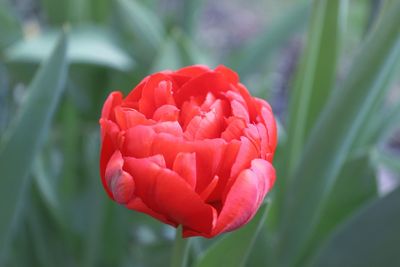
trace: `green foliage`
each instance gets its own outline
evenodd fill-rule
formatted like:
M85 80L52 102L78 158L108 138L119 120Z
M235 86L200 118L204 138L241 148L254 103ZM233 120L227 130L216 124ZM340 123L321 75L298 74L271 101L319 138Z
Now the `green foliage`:
M189 266L265 266L269 267L366 266L399 266L399 198L400 156L397 145L400 114L399 85L400 55L400 2L395 0L377 1L316 0L312 1L263 1L212 3L196 0L172 1L177 5L170 7L157 0L41 0L33 14L39 16L40 28L37 35L30 31L18 1L0 0L0 130L0 161L0 266L166 266L173 258L172 244L175 230L144 215L130 211L109 200L100 183L98 163L100 142L98 120L104 99L111 90L122 90L126 95L146 74L165 69L175 69L192 64L226 64L238 72L251 90L262 88L258 95L274 96L268 100L279 113L279 143L274 164L277 170L277 183L268 196L268 207L264 205L253 220L243 228L214 239L194 238L190 243L188 259ZM240 28L232 30L230 25L215 34L226 15L241 22L253 5L267 18L257 17L258 27L243 40ZM390 194L381 191L382 169L393 174ZM255 76L271 80L272 88L265 88ZM274 85L276 75L284 86ZM68 28L68 38L59 34ZM35 72L33 82L25 86Z
M28 94L22 108L16 117L12 128L4 137L0 151L0 167L2 175L2 183L0 195L8 201L0 201L2 216L0 223L0 242L1 250L4 251L9 244L6 243L13 231L10 231L12 226L18 222L17 214L24 205L26 191L24 190L28 182L27 178L35 158L39 152L50 127L51 120L55 112L58 103L60 99L66 76L67 69L66 56L66 37L62 35L50 57L43 65L38 72L29 88ZM1 255L1 260L7 255Z

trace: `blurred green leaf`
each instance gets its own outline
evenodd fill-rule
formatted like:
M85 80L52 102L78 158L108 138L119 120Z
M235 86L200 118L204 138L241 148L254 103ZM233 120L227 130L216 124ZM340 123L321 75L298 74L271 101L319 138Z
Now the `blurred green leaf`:
M376 144L384 141L389 138L392 132L399 126L397 122L400 121L400 103L395 103L388 108L386 104L383 108L382 105L386 99L380 99L379 102L380 106L377 106L370 114L370 120L366 122L364 127L365 131L362 132L355 142L353 146L356 154L360 150L365 150L369 148L372 144ZM394 76L400 73L398 71L393 73L392 77L390 79L392 82Z
M42 65L29 88L29 92L21 110L14 122L13 126L5 137L0 150L0 167L2 174L0 193L3 199L0 203L0 208L2 215L0 221L0 247L3 252L6 245L6 239L10 238L10 234L9 230L11 225L16 223L17 208L21 197L21 189L26 181L34 160L40 149L49 129L51 121L61 96L64 85L67 70L66 55L66 36L63 34L48 60ZM0 254L0 262L5 255Z
M61 25L67 22L68 22L69 2L71 0L60 0L56 1L52 0L41 0L41 6L44 12L44 15L47 21L51 24Z
M320 220L319 220L309 243L309 247L305 249L306 253L303 257L299 266L304 266L304 262L321 244L331 233L335 228L338 225L350 217L367 203L378 196L377 187L377 183L374 170L369 158L369 154L363 154L347 161L340 173L327 199L326 204L321 212Z
M133 50L137 58L141 58L145 62L152 61L156 52L158 51L164 39L165 33L162 23L157 15L136 0L118 0L115 2L116 6L116 20L120 23L115 27L122 32L126 39L124 43L129 43L126 49Z
M16 14L15 14L6 0L0 0L0 37L1 35L0 42L0 51L22 37L22 31L20 23L17 18Z
M99 153L99 147L100 139L99 132L97 127L93 127L91 131L85 135L84 143L85 143L84 151L85 165L85 172L89 178L90 190L89 188L90 204L87 214L89 220L88 225L88 229L86 229L84 237L85 247L85 253L82 266L88 267L93 266L97 266L100 261L100 252L102 245L102 239L104 228L103 230L105 219L105 212L107 207L105 204L106 196L101 185L98 165Z
M273 24L268 26L264 32L260 34L260 37L256 39L247 46L241 48L240 53L232 58L230 65L242 76L258 71L264 67L268 61L278 50L282 48L287 41L292 38L295 33L300 31L304 26L307 20L309 9L309 4L305 1L298 4L282 16L277 19Z
M185 0L187 1L182 1L183 9L180 17L181 21L181 27L187 35L192 37L194 35L196 28L197 23L199 19L199 15L202 9L202 5L204 4L204 1L198 0Z
M393 267L400 266L400 255L398 250L400 242L399 226L400 224L400 187L386 196L377 200L368 207L362 210L349 220L345 224L338 228L334 235L320 248L318 256L313 261L311 266L316 267L322 266L327 267L347 266L358 267L374 267L378 266Z
M380 22L365 42L354 61L351 69L341 88L335 92L328 102L311 133L303 155L293 177L297 177L288 188L285 199L283 219L280 232L281 233L278 257L281 261L281 266L293 266L293 262L297 261L305 248L320 217L322 209L326 203L328 196L356 138L362 130L363 123L369 119L368 115L376 100L387 91L385 85L399 59L400 51L400 17L400 2L397 2L390 11Z
M57 197L57 193L50 180L50 178L46 172L43 160L41 157L37 157L34 163L33 168L34 179L40 193L48 207L55 213L53 214L57 214L59 209L59 202Z
M254 218L245 226L241 229L235 231L224 236L209 248L206 251L199 259L195 267L218 267L222 266L239 267L244 267L251 250L267 216L269 206L268 203L262 206Z
M47 21L52 25L56 25L60 26L66 23L79 24L94 22L102 23L106 22L108 11L112 2L108 0L60 0L56 1L50 0L41 0L41 6L44 11Z
M151 72L156 72L168 69L173 70L183 67L182 63L180 51L179 47L176 41L172 37L168 37L164 42L160 49L160 51L151 69Z
M182 58L183 64L183 66L191 65L196 64L204 64L210 66L216 65L210 57L209 54L204 51L189 37L184 34L180 34L177 38L180 46L180 50Z
M287 174L282 176L290 178L306 141L308 135L316 120L326 103L333 87L335 83L336 75L336 65L339 53L341 37L343 32L344 16L344 11L347 4L346 0L335 1L323 0L314 0L313 10L308 33L306 46L300 63L298 67L298 71L291 98L290 113L288 131L287 156L286 154L287 164L286 166Z
M71 64L90 64L108 67L123 71L130 71L134 63L132 58L116 45L113 42L110 34L101 28L87 27L81 27L79 28L73 28L70 34L68 53L68 59ZM57 32L49 31L35 38L22 41L10 47L5 53L7 59L14 62L39 62L48 56L56 40Z

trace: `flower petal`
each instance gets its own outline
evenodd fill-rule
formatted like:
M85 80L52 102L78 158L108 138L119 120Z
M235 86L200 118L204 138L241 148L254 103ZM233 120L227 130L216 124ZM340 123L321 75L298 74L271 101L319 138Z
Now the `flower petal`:
M259 152L256 146L246 137L242 136L241 139L241 145L235 161L232 167L231 173L231 177L234 179L242 170L248 168L250 165L251 161L255 158L259 157Z
M210 92L217 96L222 92L229 90L230 85L225 78L223 74L215 72L206 72L192 79L185 84L180 88L177 91L174 95L178 108L183 104L184 101L189 101L190 97L197 96L201 96L205 97L208 92Z
M208 72L212 71L205 65L203 65L197 64L199 65L194 65L185 67L180 69L175 72L177 74L186 76L195 77L207 72Z
M113 113L114 108L122 103L122 93L118 91L115 91L111 93L110 94L107 98L102 109L101 116L101 118L106 119L115 120L114 115L114 111Z
M123 145L123 154L127 156L137 157L141 158L150 156L153 142L155 134L155 132L150 126L138 125L127 130L125 134L125 140L127 140Z
M147 214L167 224L177 227L178 225L177 223L170 220L164 215L160 213L158 213L149 208L139 197L136 197L132 199L126 204L126 208Z
M131 128L138 125L147 125L154 124L155 122L151 120L146 119L146 117L141 113L134 109L130 108L122 107L119 106L114 109L116 121L122 130L127 130L125 129Z
M172 171L161 167L147 159L138 159L129 157L125 159L125 165L127 170L134 178L136 185L136 193L148 207L158 213L165 214L168 219L200 232L210 233L214 223L214 212L212 207L204 203L201 199L179 175Z
M176 106L170 105L163 105L159 107L158 107L154 113L153 115L153 119L157 121L177 121L179 117L179 110Z
M195 153L184 153L182 152L177 154L173 165L173 170L183 178L194 191L196 184L196 157Z
M112 193L114 200L121 204L125 204L129 202L134 196L135 184L130 174L126 172L122 169L124 162L120 151L116 150L108 162L107 167L105 173L105 180L108 188Z
M223 74L229 82L233 84L237 84L239 82L239 78L238 74L231 69L223 65L219 65L215 70L217 72L219 72Z

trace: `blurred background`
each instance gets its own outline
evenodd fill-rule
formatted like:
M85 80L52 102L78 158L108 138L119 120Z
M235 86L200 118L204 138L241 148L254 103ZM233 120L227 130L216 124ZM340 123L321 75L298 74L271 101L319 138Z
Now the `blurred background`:
M345 154L335 150L335 137L326 136L327 146L321 154L335 154L341 163L336 172L350 177L357 176L348 186L352 198L341 207L347 211L323 234L314 234L324 242L336 227L373 201L378 201L396 188L400 180L400 65L398 59L399 41L388 47L368 43L369 35L381 36L373 30L389 28L390 4L397 8L396 1L370 0L329 1L193 0L0 0L0 160L0 181L5 181L0 190L0 257L7 266L165 266L170 259L175 230L141 214L126 209L109 200L102 188L98 171L99 139L98 121L104 100L112 90L121 90L126 94L148 74L165 69L174 69L193 64L205 64L211 67L224 64L238 72L242 81L253 94L268 100L276 114L280 127L280 142L275 160L278 173L277 186L269 196L273 204L267 217L252 244L256 244L249 254L246 266L308 266L305 259L315 252L304 253L295 264L272 259L280 240L280 217L284 197L286 177L295 175L296 166L300 164L301 152L319 115L334 93L349 84L362 87L354 99L363 99L363 92L372 92L379 80L379 95L370 95L375 102L368 106L369 114L365 122L349 121L348 126L362 125L357 128L358 135L349 142L358 144ZM310 108L299 146L294 145L296 133L295 123L300 103ZM67 33L67 68L58 70L63 63L54 50L63 28ZM195 237L190 261L196 262L197 257L221 239L207 240ZM394 30L381 37L399 40L399 31ZM48 98L36 99L29 94L30 90ZM302 101L303 92L309 92L309 102ZM367 54L374 56L371 60L357 61ZM311 252L321 244L317 242L309 246ZM359 104L361 111L366 101L354 103L354 109ZM39 65L52 55L39 73ZM277 255L291 258L290 252ZM357 165L345 166L355 159ZM291 151L292 146L300 149Z

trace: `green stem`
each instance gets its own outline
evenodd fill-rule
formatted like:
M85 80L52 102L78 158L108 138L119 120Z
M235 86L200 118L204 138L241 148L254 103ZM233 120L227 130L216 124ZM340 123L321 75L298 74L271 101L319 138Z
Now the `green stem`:
M189 250L190 244L191 243L189 239L185 239L181 237L181 229L180 227L176 229L175 243L174 241L174 243L171 267L187 267L188 263Z

